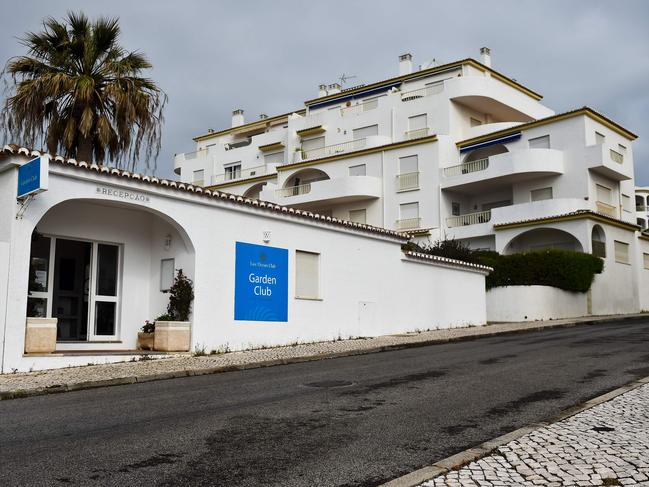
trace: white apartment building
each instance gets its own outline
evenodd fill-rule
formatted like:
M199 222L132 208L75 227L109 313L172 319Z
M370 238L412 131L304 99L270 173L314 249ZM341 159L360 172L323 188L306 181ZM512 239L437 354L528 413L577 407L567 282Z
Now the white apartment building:
M649 187L636 187L635 190L636 222L641 228L643 232L649 230Z
M479 60L470 59L414 70L410 53L399 57L399 75L379 82L343 89L338 84L320 85L317 98L305 101L303 109L246 123L241 109L233 111L232 127L196 136L196 151L175 156L174 169L182 181L308 211L403 232L421 239L456 238L474 247L509 253L552 247L591 252L606 259L605 273L597 278L610 284L620 279L637 285L643 256L639 249L647 236L640 233L633 201L635 195L632 144L637 135L589 107L558 114L541 103L542 96L492 68L490 50L482 47ZM594 313L638 308L639 294L625 286L595 286L593 290Z

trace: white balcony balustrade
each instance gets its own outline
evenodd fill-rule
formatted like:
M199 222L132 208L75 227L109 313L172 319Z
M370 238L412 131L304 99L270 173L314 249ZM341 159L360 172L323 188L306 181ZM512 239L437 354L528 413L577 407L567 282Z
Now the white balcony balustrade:
M486 170L489 166L489 158L480 159L444 168L444 176L449 177L453 177L478 171Z
M444 89L444 82L442 81L424 87L416 90L406 91L401 93L401 100L404 102L415 100L436 94L441 93Z
M364 113L378 108L378 99L374 99L365 102L350 106L341 108L341 117L347 117Z
M396 221L396 229L400 231L413 230L419 229L421 226L421 218L417 217L418 218L412 218L400 219Z
M647 206L643 205L636 205L636 211L641 212L643 212L647 210Z
M367 146L367 139L363 138L361 139L357 139L346 142L309 150L302 150L301 152L302 160L306 160L317 159L332 156L337 154L359 150Z
M430 131L429 127L425 127L423 128L416 129L410 130L405 132L405 139L408 140L412 140L417 139L428 136Z
M397 175L397 191L404 191L408 190L419 189L419 172L413 172Z
M379 198L382 194L382 182L381 178L370 176L347 176L338 178L309 181L299 185L282 188L273 188L272 192L268 190L263 196L266 200L298 208L309 208L315 203L329 203L333 204L353 202Z
M307 194L311 192L311 183L301 184L302 185L293 186L276 190L277 196L282 198L285 197L297 196Z
M469 225L473 225L490 222L491 218L491 210L484 211L461 215L451 216L446 219L447 227L451 228L461 226Z
M612 149L610 149L610 156L613 161L619 164L623 164L624 163L624 159L623 154L620 153Z
M596 201L596 207L598 212L611 217L618 218L618 209L616 206L600 201Z
M244 179L275 173L275 166L270 166L264 165L262 166L257 166L250 168L246 168L239 170L212 176L212 184L216 184Z

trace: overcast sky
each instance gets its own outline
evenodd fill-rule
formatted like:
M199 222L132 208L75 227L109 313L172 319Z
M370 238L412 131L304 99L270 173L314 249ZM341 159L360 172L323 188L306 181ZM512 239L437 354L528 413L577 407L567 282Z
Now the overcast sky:
M278 114L301 108L303 101L317 96L317 84L335 82L342 73L358 76L349 84L368 83L396 75L398 54L412 52L415 66L435 58L440 64L467 57L479 58L479 48L486 45L492 49L492 67L544 95L544 103L558 112L586 105L593 107L640 136L634 145L637 184L649 185L649 0L463 1L330 0L318 2L296 1L230 1L54 0L5 0L4 11L12 14L0 16L0 61L25 52L16 39L29 30L38 30L44 16L63 17L68 10L82 10L90 16L102 15L121 18L122 43L127 49L144 51L155 67L149 74L169 96L157 175L171 178L173 153L194 150L193 136L206 132L207 128L221 129L229 126L231 109L243 107L248 121L258 118L259 113Z

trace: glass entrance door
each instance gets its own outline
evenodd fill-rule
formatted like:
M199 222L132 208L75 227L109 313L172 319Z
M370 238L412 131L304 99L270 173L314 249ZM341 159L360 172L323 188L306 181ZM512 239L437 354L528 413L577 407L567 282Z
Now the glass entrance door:
M57 341L112 341L118 339L121 246L113 244L75 240L41 235L35 233L32 241L27 316L46 317L54 317L58 319L57 328Z

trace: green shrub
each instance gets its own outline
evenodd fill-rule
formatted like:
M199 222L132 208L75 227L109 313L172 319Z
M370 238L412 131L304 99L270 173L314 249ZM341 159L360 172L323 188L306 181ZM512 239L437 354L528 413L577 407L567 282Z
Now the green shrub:
M487 289L504 286L523 285L541 285L557 287L564 290L578 292L588 292L595 276L603 271L603 260L592 255L574 251L551 249L517 254L507 255L500 255L495 252L475 252L474 255L479 263L493 268L493 272L488 275L486 279Z
M180 268L169 291L170 296L167 311L168 315L172 316L174 321L188 321L191 309L191 305L194 298L193 283L183 272Z
M478 263L475 253L468 246L460 241L453 239L447 240L438 240L433 243L416 243L411 241L401 246L404 252L409 251L444 257L471 263Z

